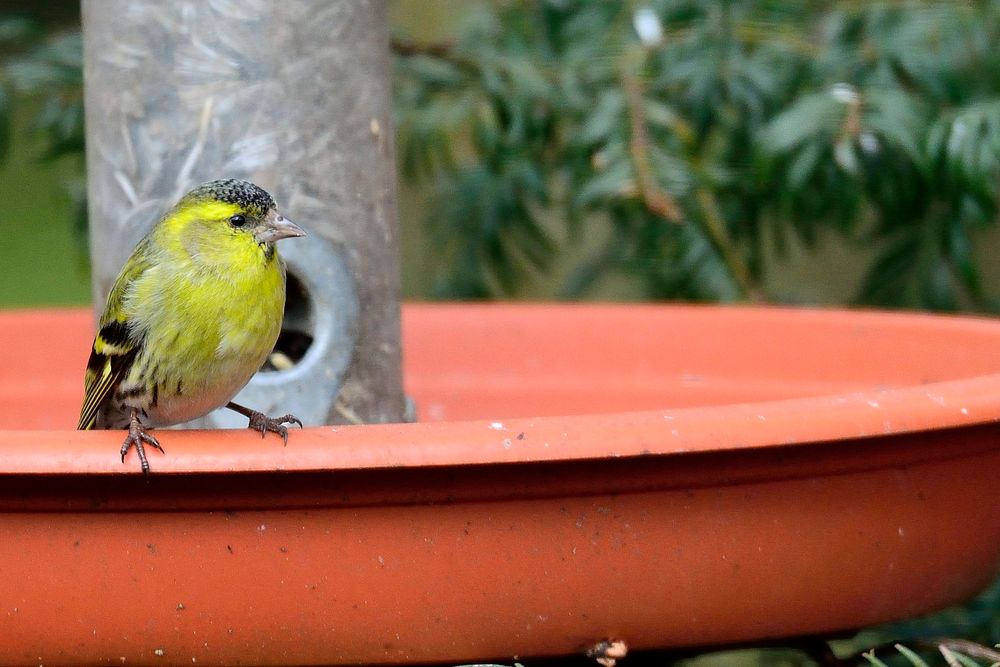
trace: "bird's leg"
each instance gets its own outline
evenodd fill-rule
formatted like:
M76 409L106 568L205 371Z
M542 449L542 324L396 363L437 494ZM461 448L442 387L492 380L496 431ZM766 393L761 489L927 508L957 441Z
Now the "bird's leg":
M302 423L298 418L293 415L289 414L279 417L268 417L262 413L242 406L233 402L229 402L225 407L241 414L245 416L249 419L248 428L258 431L263 438L267 432L273 432L282 436L285 444L287 447L288 435L288 431L284 424L297 423L300 427L304 427Z
M149 444L163 453L163 449L155 437L148 433L139 420L137 410L132 409L129 427L129 433L124 442L120 450L121 459L123 464L130 448L134 446L137 452L143 474L149 474L149 466L144 449L143 443Z

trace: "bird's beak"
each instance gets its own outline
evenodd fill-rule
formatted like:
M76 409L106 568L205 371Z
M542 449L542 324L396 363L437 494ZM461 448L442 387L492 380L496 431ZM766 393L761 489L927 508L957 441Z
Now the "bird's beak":
M255 235L256 240L260 243L272 243L285 238L306 236L306 232L289 220L282 216L278 216L264 225Z

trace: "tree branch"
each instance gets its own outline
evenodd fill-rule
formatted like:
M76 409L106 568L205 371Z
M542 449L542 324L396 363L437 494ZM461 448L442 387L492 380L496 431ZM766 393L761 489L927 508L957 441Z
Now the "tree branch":
M445 59L451 59L453 55L452 52L454 45L452 42L420 43L409 39L393 36L390 39L390 50L397 55L407 57L419 55L425 55Z
M643 105L642 89L637 77L626 71L621 75L628 110L631 136L629 146L630 155L636 172L638 192L643 203L649 211L674 223L683 223L683 214L673 197L661 188L657 182L649 161L649 141Z
M749 269L738 249L733 243L726 228L726 222L714 193L708 187L698 186L695 194L703 214L704 226L714 244L720 253L733 278L736 282L745 298L753 302L760 302L764 300L760 290L754 283Z

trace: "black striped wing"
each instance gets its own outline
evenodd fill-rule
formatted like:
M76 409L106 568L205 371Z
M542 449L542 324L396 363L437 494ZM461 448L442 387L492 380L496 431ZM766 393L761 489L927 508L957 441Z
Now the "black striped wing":
M101 320L101 327L94 341L85 376L85 394L77 429L86 430L94 428L102 407L113 398L114 390L126 376L142 346L142 340L133 336L128 325L125 309L125 294L150 266L149 237L140 242L118 276L109 294L107 305Z
M77 429L86 430L94 428L98 416L105 403L112 398L115 389L127 374L141 346L129 337L127 323L120 321L113 321L104 325L95 338L85 376L85 394Z

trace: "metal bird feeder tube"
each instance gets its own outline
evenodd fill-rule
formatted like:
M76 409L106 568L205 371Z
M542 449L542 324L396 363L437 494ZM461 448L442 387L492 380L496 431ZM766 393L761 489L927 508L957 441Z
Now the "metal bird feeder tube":
M95 308L100 309L115 276L137 242L191 185L218 178L245 178L273 194L281 211L311 234L302 244L281 244L291 277L286 322L267 373L259 374L237 399L261 409L296 413L309 424L400 421L405 414L400 375L398 254L391 131L388 38L384 2L373 1L338 3L315 0L259 3L131 0L87 0L83 2L88 185ZM240 420L225 411L217 411L189 426L236 426Z

